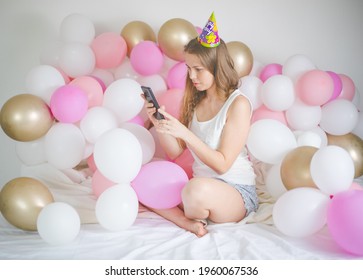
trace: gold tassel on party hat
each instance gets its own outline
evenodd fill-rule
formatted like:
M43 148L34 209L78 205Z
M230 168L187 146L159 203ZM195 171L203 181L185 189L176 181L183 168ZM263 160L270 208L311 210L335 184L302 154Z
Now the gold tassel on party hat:
M220 44L220 39L218 34L218 30L215 17L213 11L209 19L198 38L199 43L205 47L211 48L216 47Z

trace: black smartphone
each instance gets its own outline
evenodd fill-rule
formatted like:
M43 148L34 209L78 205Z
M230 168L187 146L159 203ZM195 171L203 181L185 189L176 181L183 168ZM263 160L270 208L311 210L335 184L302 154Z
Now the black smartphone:
M159 120L164 119L166 118L162 115L162 114L158 112L158 110L160 107L151 88L150 87L142 86L141 87L141 88L144 94L145 98L148 102L152 103L156 109L156 112L154 113L154 117Z

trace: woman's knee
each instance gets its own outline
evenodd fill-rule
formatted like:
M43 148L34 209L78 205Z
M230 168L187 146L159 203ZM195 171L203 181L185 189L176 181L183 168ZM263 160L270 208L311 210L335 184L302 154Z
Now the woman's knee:
M198 203L200 203L206 197L207 185L204 179L202 178L192 178L186 185L183 189L182 192L182 196L183 202L188 202L192 201Z

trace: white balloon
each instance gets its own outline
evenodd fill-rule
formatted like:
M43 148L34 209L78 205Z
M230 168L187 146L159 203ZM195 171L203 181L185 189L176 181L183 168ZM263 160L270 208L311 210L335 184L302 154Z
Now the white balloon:
M93 71L95 66L96 60L95 55L90 46L85 44L76 42L68 43L63 45L60 56L60 61L59 63L61 68L68 76L72 77L76 77L88 75Z
M271 168L267 171L266 178L266 187L268 191L273 198L277 199L283 194L287 191L287 190L282 181L281 176L280 170L281 168L281 162L279 163L271 166Z
M260 73L264 67L266 65L261 62L256 60L253 61L253 66L251 70L249 75L259 77Z
M167 80L167 78L169 71L172 67L178 63L180 63L180 61L177 61L171 58L170 58L164 54L163 57L163 61L164 61L162 69L159 72L160 75L166 80Z
M150 87L153 91L156 98L163 92L167 90L167 85L164 79L161 75L155 74L156 75L145 76L141 76L137 78L138 83L141 85Z
M315 128L308 130L311 132L315 133L320 136L321 143L319 148L324 147L328 145L328 140L326 132L321 128L322 127L317 126Z
M37 219L37 229L39 234L43 240L52 245L62 245L67 244L71 242L76 238L79 233L80 229L80 219L79 215L75 209L71 206L65 203L61 202L54 202L45 206L40 212Z
M78 127L74 124L62 123L55 123L49 130L45 136L45 152L47 161L60 170L64 169L73 168L79 164L83 158L85 153L85 148L86 142L82 133Z
M136 194L133 188L128 184L118 184L108 188L103 192L101 194L97 200L95 210L96 216L98 221L102 227L111 231L121 231L126 229L130 227L134 222L137 216L138 212L138 199Z
M243 94L244 94L248 97L252 104L253 110L255 110L261 106L263 102L262 103L261 94L261 88L263 83L259 78L255 76L254 76L249 75L245 76L240 79L241 83L241 85L239 88Z
M359 111L363 111L363 101L360 93L358 89L359 88L355 88L355 92L352 102L356 107Z
M249 135L247 139L247 145L249 150L255 158L263 162L271 164L275 164L279 163L288 152L297 147L297 143L294 135L290 129L279 121L270 119L264 119L256 121L252 124L250 130Z
M108 109L104 107L97 107L99 106L90 108L82 119L80 123L80 128L87 141L94 144L101 135L110 130L117 128L118 124L115 114Z
M276 227L283 233L288 236L297 237L307 237L317 232L323 228L326 223L327 217L327 211L330 199L329 196L314 188L303 187L301 188L296 188L288 191L279 198L274 205L273 210L273 220Z
M104 94L103 106L109 109L114 112L119 122L122 123L132 119L139 114L142 109L144 105L144 101L141 96L142 92L140 84L134 80L126 78L114 81L112 84L108 86Z
M17 155L22 162L26 165L30 166L39 164L43 163L47 161L45 153L44 142L44 137L39 138L33 141L23 142L16 142L16 151Z
M83 158L83 160L85 160L90 157L93 153L94 148L94 144L92 143L90 143L86 141L84 153Z
M135 178L140 170L142 163L142 149L140 144L136 137L132 133L125 129L120 128L116 128L105 133L101 136L99 138L95 144L93 154L96 167L102 174L104 176L111 181L118 183L129 183Z
M335 99L326 104L322 106L322 117L320 123L320 127L325 131L330 134L335 135L344 135L352 132L356 125L358 121L358 110L352 102L345 99Z
M282 74L290 77L294 83L306 72L311 70L316 69L316 67L312 61L306 56L301 54L297 54L292 56L291 56L287 59L283 65L282 70Z
M65 42L76 42L83 43L89 45L95 37L95 28L93 22L85 16L78 14L70 14L62 20L60 28L61 39Z
M313 156L311 160L310 167L310 171L312 179L319 189L326 194L333 195L339 192L344 191L349 189L352 183L354 178L355 168L354 163L349 153L344 149L338 146L332 145L327 146L319 149Z
M320 106L310 106L304 103L300 99L296 99L294 103L291 107L287 109L286 114L285 113L288 126L294 130L309 130L314 128L320 123L322 114Z
M265 81L262 86L261 91L261 96L262 100L266 107L273 111L284 111L288 109L294 102L295 98L295 94L294 85L292 81L288 76L282 75L274 75Z
M120 66L119 66L115 69L114 74L116 80L126 78L137 80L137 79L139 76L139 75L133 68L129 59L130 58L125 57L125 58Z
M317 133L310 131L304 131L297 136L297 144L299 147L302 146L310 146L315 147L319 149L321 147L321 143L322 141L320 137Z
M103 69L95 68L90 75L99 79L104 83L105 87L108 87L115 79L112 73L109 71L105 69Z
M357 124L356 125L352 132L353 133L363 139L363 111L359 112Z
M61 86L65 85L65 81L60 71L54 67L49 65L40 65L35 67L30 70L26 77L26 88L29 93L41 97L49 106L51 97L54 91Z
M153 157L155 153L155 147L156 147L154 139L150 131L143 127L137 124L131 123L125 123L120 126L120 127L129 131L134 134L140 143L142 150L142 164L144 164L150 161Z

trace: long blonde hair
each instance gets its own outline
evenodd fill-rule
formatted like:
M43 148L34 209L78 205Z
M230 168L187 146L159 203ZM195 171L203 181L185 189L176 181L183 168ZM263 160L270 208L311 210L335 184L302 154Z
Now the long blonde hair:
M224 41L220 38L220 46L212 48L207 48L201 45L196 38L190 41L184 48L185 53L196 55L200 60L202 64L214 77L218 95L222 100L226 100L233 91L239 87L239 76L235 70L233 61L229 54L227 47ZM192 119L193 114L196 107L206 95L206 91L198 91L194 86L188 75L186 78L186 84L183 101L181 105L180 116L180 120L184 125L188 127ZM180 140L180 146L185 147L185 143Z

